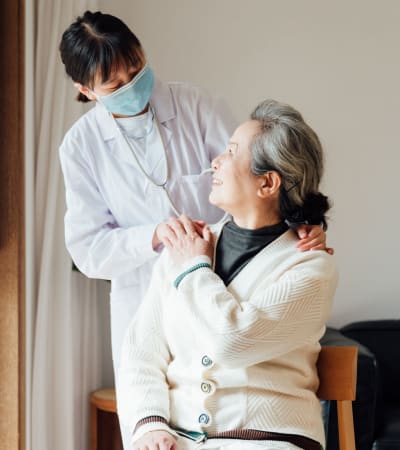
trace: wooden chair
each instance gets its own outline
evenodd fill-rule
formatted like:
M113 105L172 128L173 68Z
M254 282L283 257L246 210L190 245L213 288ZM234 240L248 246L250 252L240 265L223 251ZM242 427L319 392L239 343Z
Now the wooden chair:
M122 444L118 422L116 414L117 412L115 390L113 389L103 389L93 392L90 396L90 450L100 450L104 449L111 450L118 450L122 449ZM114 415L113 420L108 419L106 423L100 419L102 412L113 413ZM101 433L101 424L106 427L107 442L102 442Z
M352 403L355 399L356 395L357 365L357 347L345 347L323 346L320 353L317 365L320 382L319 388L317 394L321 400L331 400L337 402L339 442L340 450L355 450L354 426L353 422Z
M317 365L320 382L319 388L317 394L321 400L331 400L337 402L339 440L340 450L355 450L355 441L352 408L352 401L355 400L356 390L357 366L357 347L345 347L323 346L318 359ZM91 406L90 433L90 450L98 450L102 448L98 443L98 415L99 411L104 411L116 413L117 409L114 389L102 389L92 393L90 399Z

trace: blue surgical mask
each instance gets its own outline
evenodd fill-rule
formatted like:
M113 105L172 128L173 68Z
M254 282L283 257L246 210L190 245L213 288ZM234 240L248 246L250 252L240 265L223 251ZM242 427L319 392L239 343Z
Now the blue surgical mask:
M152 69L146 64L140 72L128 83L108 95L100 96L96 95L97 100L111 113L121 115L132 116L138 114L144 110L150 99L154 84L154 75Z

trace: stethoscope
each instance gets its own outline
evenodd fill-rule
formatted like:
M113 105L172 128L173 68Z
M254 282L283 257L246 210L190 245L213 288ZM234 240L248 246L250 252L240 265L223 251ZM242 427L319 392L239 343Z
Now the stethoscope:
M164 192L170 206L178 218L181 215L170 195L166 186L169 180L169 165L165 142L162 135L158 118L153 107L149 105L150 110L153 116L159 138L162 145L165 170L165 177L163 181L159 182L153 179L143 166L138 157L136 150L127 136L112 114L110 114L120 135L132 154L136 166L148 181L150 184ZM202 171L200 175L213 172L213 168L209 168Z
M167 156L166 147L163 137L160 130L160 126L158 118L151 104L149 107L151 112L153 116L159 138L162 145L164 162L165 172L165 177L163 181L159 182L152 178L143 166L138 157L136 151L134 147L125 133L112 114L110 114L113 120L120 135L132 154L136 166L148 181L151 185L161 190L165 193L167 199L174 213L178 216L180 216L180 213L174 203L168 190L166 186L169 180L169 164Z

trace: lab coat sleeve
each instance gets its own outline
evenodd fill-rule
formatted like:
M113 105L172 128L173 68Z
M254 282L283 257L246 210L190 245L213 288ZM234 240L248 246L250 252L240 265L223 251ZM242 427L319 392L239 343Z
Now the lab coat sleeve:
M168 422L170 417L169 396L169 388L166 378L167 368L171 358L162 323L163 300L162 287L160 280L164 278L162 274L161 257L155 265L149 289L126 333L122 349L121 363L118 372L117 392L118 406L118 412L121 423L126 426L133 432L138 422L142 419L152 416L162 417ZM140 426L133 436L133 440L138 439L145 432L162 429L173 433L166 424L155 423Z
M336 270L328 264L316 269L305 263L296 266L289 270L275 282L263 288L257 288L249 300L242 302L230 292L219 277L210 268L202 268L190 273L183 279L178 288L181 300L189 303L194 327L201 328L201 333L205 345L204 352L210 355L215 361L228 367L240 367L246 364L255 364L278 357L306 344L314 342L320 338L327 320L336 283Z
M74 262L81 272L90 278L111 279L132 271L157 255L152 246L152 238L157 224L151 224L126 228L120 227L109 210L97 186L89 164L85 159L77 142L70 138L65 140L60 149L60 158L65 182L67 210L65 217L65 233L66 245Z

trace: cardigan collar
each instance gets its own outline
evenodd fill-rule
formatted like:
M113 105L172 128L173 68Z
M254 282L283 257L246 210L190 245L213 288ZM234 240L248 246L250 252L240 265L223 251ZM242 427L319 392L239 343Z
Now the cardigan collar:
M228 291L237 298L244 300L250 298L256 288L260 284L255 280L265 280L273 270L272 269L277 267L280 263L282 259L287 259L293 252L293 244L299 240L293 231L290 229L284 233L264 248L251 259L248 263L227 286ZM271 253L274 254L273 263L273 267L271 267L271 271L267 270L265 264L259 263ZM282 250L277 254L276 252L277 249ZM222 226L221 227L217 236L219 236ZM288 252L282 251L286 248ZM277 255L279 256L280 260L277 260ZM248 280L252 280L251 284Z

